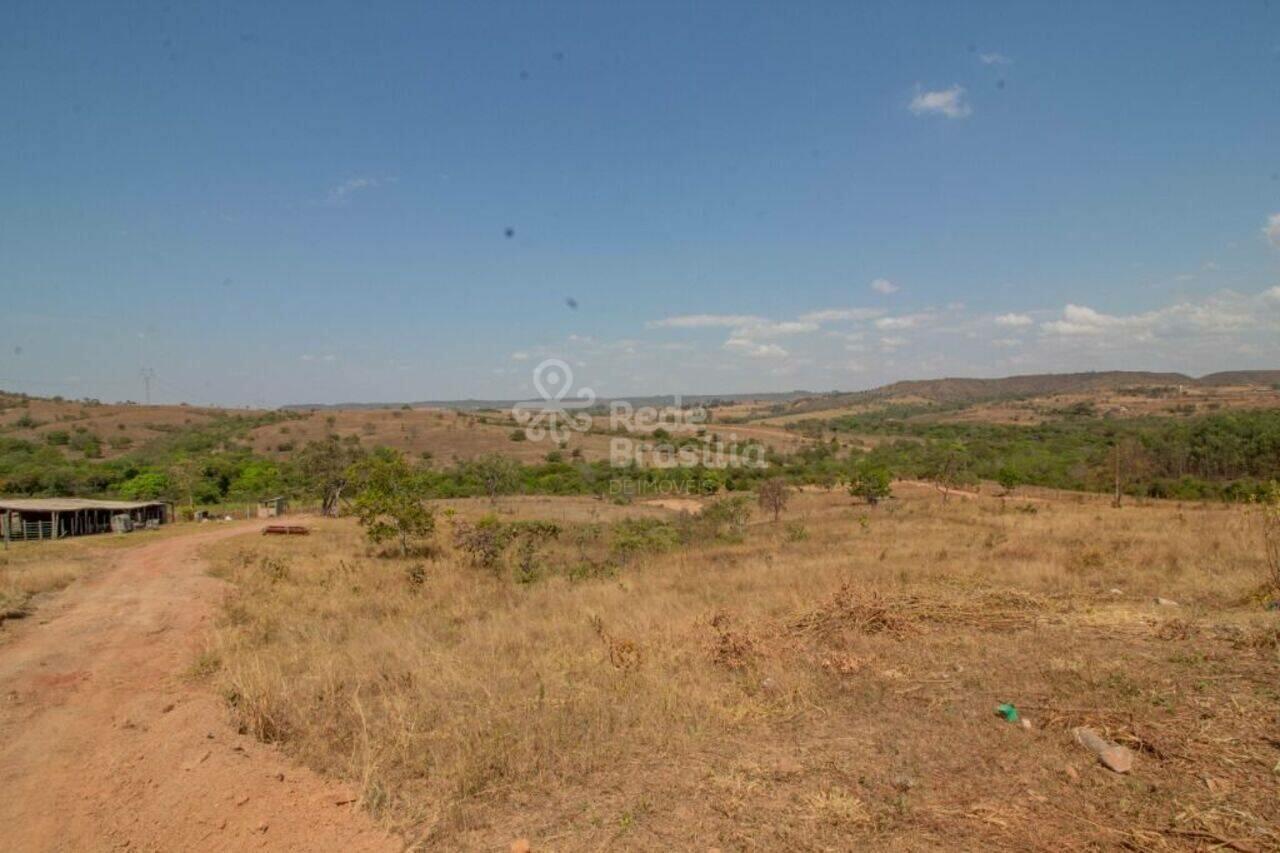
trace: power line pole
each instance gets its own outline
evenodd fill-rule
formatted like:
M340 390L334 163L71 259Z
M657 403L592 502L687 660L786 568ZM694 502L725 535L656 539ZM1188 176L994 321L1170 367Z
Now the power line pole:
M144 368L139 372L144 383L145 393L145 404L150 406L151 400L151 384L155 377L155 371L151 368Z

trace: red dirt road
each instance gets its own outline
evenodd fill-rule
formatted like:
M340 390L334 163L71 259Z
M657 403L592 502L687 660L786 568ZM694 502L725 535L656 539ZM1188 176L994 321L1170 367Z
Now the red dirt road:
M276 751L234 731L218 698L183 679L226 584L205 574L197 546L257 528L243 525L160 540L114 554L109 568L68 589L24 624L8 623L0 654L0 848L13 851L198 850L398 851L404 848L354 809L352 793L290 763Z

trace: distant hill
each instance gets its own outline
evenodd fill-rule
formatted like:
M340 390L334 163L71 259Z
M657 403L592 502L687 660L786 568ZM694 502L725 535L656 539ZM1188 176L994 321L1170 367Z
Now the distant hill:
M1280 370L1255 370L1251 371L1229 371L1210 374L1200 378L1197 383L1203 386L1250 385L1275 386L1280 383Z
M359 403L353 402L330 404L288 404L280 408L293 411L381 409L398 408L405 405L415 408L447 409L465 411L488 410L507 410L517 403L532 400L502 399L460 399L456 400L429 400L404 403L374 402ZM680 395L682 404L726 404L736 402L785 402L814 396L814 392L803 390L785 392L767 392L736 394L700 394ZM674 405L675 396L668 394L611 398L597 398L596 404L605 408L613 399L624 400L634 406L649 406L660 407Z
M1181 373L1136 371L1116 371L1052 374L1032 374L989 379L973 378L948 378L900 381L862 392L834 393L798 399L791 404L789 411L795 413L813 412L854 405L886 402L897 399L922 400L940 404L965 405L999 400L1108 391L1124 388L1160 386L1191 386L1218 387L1230 385L1250 385L1273 386L1280 382L1280 370L1214 372L1198 379Z

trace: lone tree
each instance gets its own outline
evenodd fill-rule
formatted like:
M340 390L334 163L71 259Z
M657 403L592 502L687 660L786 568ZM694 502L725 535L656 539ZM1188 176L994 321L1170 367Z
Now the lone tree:
M495 503L498 495L514 491L519 483L520 466L516 461L500 454L494 453L480 457L471 464L472 473L480 482L491 503Z
M882 499L891 496L891 476L887 468L873 463L867 460L861 460L852 470L848 486L849 495L863 498L867 503L874 506Z
M943 441L931 444L926 450L926 460L927 478L933 481L935 488L942 494L944 503L948 500L949 492L970 479L969 468L971 459L963 442L957 441Z
M348 484L350 468L363 456L363 451L356 446L342 443L337 436L332 434L322 440L309 442L295 455L294 466L305 490L321 497L322 515L335 518L339 513L339 503Z
M1018 485L1023 482L1023 476L1020 470L1011 462L1007 462L998 469L996 476L997 481L1003 490L1005 495L1011 495Z
M431 537L435 526L434 512L425 502L430 496L430 485L423 473L410 466L399 452L382 449L353 466L350 479L360 484L354 503L355 513L370 542L376 544L390 540L397 541L401 556L408 556L411 540Z
M779 520L780 514L786 507L791 495L791 489L785 480L779 476L764 481L760 484L757 494L758 505L763 511L772 513L775 524Z

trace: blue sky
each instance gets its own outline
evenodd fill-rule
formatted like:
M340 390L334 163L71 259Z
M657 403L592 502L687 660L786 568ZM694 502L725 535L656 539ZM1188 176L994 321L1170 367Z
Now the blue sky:
M1280 3L960 4L535 3L79 4L17 0L0 15L0 387L34 393L141 399L141 368L154 368L153 400L235 404L524 396L538 360L556 355L600 395L863 388L901 378L1120 368L1194 371L1280 366Z

